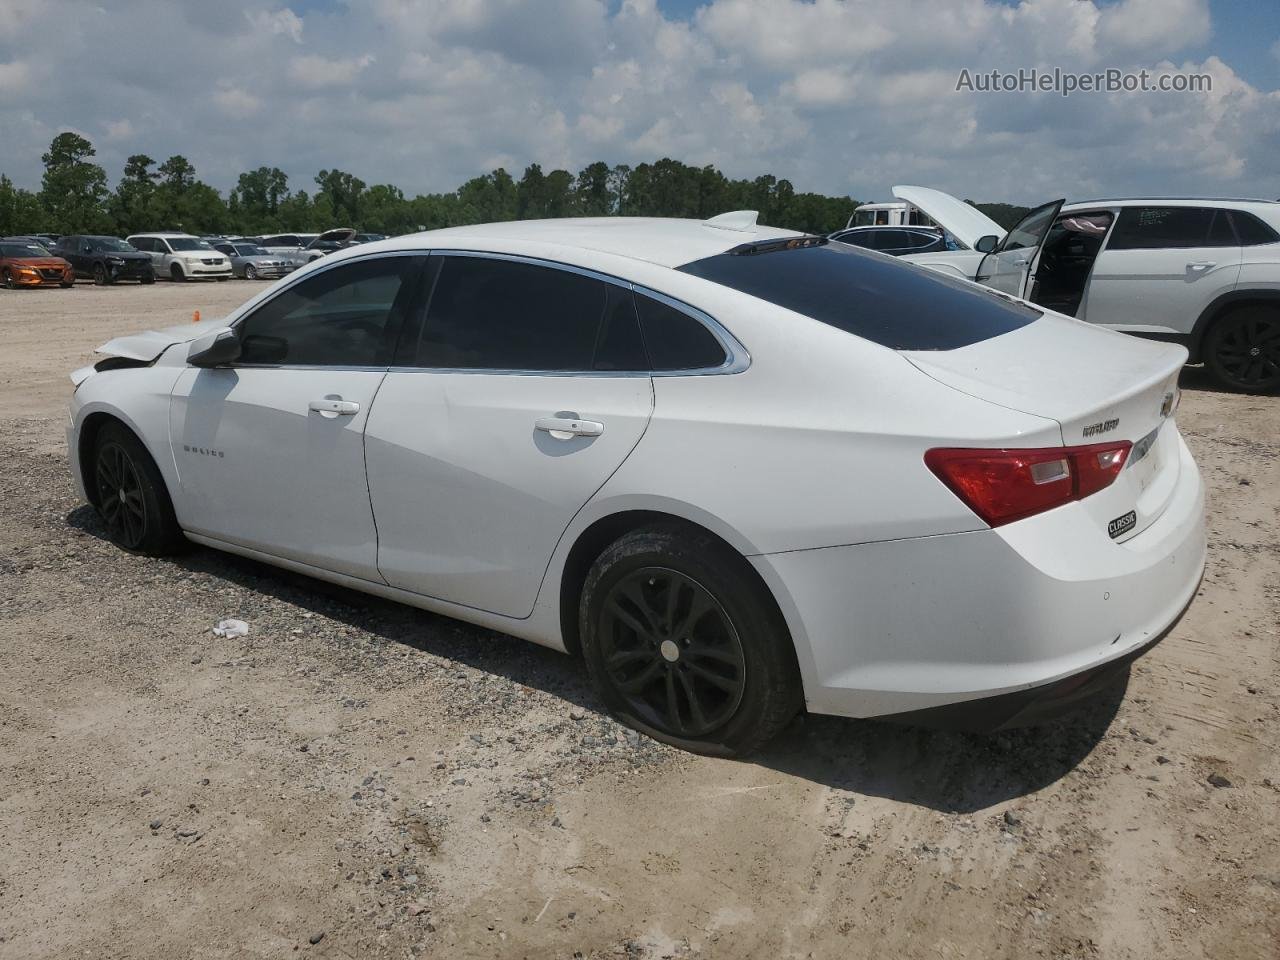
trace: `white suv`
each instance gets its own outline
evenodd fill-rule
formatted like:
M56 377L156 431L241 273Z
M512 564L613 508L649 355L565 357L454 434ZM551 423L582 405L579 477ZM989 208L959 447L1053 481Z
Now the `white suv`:
M1099 326L1187 346L1191 362L1203 362L1218 381L1234 389L1254 393L1280 390L1280 203L1261 200L1189 198L1130 198L1066 204L1061 199L1036 208L1008 232L967 203L929 188L898 186L895 195L925 211L971 250L905 255L903 259L955 274Z
M209 243L193 235L174 232L136 234L126 239L137 249L150 255L154 271L157 276L179 281L204 277L225 280L232 276L232 265L226 256L211 247Z

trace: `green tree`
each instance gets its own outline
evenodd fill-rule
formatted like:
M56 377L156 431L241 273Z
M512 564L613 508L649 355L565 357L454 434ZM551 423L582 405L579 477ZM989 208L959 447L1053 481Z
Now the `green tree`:
M151 206L154 194L157 175L152 169L156 162L145 154L135 154L127 159L122 178L108 202L109 211L118 233L126 235L150 228Z
M276 227L281 202L288 196L288 179L286 174L277 167L261 166L255 170L240 173L237 185L230 193L228 200L229 207L234 202L238 216L237 224L243 229L255 232Z
M335 226L335 220L342 220L342 226L356 226L360 221L361 203L366 185L363 181L349 173L335 169L320 171L314 180L319 188L315 200L317 207L325 200L328 205L328 218L315 221L318 229L327 229Z
M597 161L582 169L579 173L574 185L574 205L577 212L582 215L595 217L606 216L614 212L615 198L611 190L609 166L601 161Z
M194 166L183 155L174 155L161 164L158 171L162 185L167 187L179 195L193 185L196 179Z
M64 132L53 138L49 151L41 156L45 167L39 199L49 229L58 233L91 232L106 229L108 218L103 206L108 191L105 170L90 159L95 156L95 150L88 140L72 132Z
M37 195L27 190L16 187L7 176L0 174L0 235L22 234L33 233L41 230L42 210Z

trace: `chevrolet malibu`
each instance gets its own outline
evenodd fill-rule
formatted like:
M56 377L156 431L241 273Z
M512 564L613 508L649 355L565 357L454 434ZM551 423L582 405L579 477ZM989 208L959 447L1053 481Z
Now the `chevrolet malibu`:
M100 347L107 358L76 373L68 438L72 474L120 548L154 556L197 542L581 655L603 702L627 724L686 749L733 755L757 748L801 711L988 729L1035 721L1088 692L1167 633L1196 593L1205 561L1202 479L1173 421L1185 348L1132 339L877 253L757 224L750 211L700 221L611 219L528 222L454 228L351 247L302 268L219 321L124 337Z

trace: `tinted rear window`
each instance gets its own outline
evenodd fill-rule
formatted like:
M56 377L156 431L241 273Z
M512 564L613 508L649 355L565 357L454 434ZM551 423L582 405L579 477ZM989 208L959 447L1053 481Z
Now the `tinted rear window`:
M843 243L756 252L731 252L688 263L678 269L773 303L886 347L903 350L949 350L980 342L1028 325L1041 315L1037 309L1008 301L967 281L952 279L931 270L882 258Z

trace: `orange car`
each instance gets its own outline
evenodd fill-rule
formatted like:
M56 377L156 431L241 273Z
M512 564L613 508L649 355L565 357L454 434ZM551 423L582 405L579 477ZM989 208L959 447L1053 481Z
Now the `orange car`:
M75 278L71 264L65 259L51 255L48 250L35 241L23 239L0 239L0 283L10 289L51 285L58 285L65 288L72 286Z

